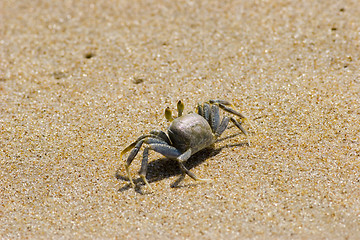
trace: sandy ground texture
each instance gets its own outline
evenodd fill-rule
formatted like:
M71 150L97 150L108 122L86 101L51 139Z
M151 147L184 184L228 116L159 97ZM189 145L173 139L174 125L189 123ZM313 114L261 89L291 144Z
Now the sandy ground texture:
M1 2L0 77L0 239L216 239L360 239L360 5L358 1L250 1L246 0L234 1L89 1L81 0L51 1L41 0L31 1L5 0ZM150 193L137 174L140 167L142 149L130 168L137 188L130 188L123 165L127 157L120 159L120 152L140 136L154 129L165 130L169 124L164 117L164 109L168 106L175 110L178 99L184 100L186 112L194 111L197 103L213 99L225 99L234 103L237 109L247 115L255 128L244 122L244 127L250 131L250 147L244 135L230 125L214 148L197 153L185 165L200 178L211 178L212 182L198 183L187 177L176 187L171 186L182 175L177 163L151 151L147 177L154 192ZM119 166L120 172L116 178L115 173Z

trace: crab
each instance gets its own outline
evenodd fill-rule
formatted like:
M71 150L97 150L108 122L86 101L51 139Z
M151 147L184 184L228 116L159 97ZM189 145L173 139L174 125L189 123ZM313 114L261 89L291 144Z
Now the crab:
M134 142L128 146L121 152L120 157L122 160L123 155L130 151L125 164L126 173L131 186L136 187L130 174L129 167L141 148L143 144L147 144L143 151L143 156L139 175L148 188L153 191L146 178L147 171L149 150L152 150L161 154L167 158L177 161L182 172L181 180L187 175L196 181L207 181L210 179L203 179L198 177L184 166L184 162L188 160L191 156L197 152L213 145L221 135L227 128L230 121L248 137L248 132L242 127L242 122L248 119L241 113L233 109L230 102L223 100L211 100L197 105L197 113L191 113L183 115L184 105L180 99L177 104L177 108L178 116L174 118L169 107L166 108L165 114L166 119L171 122L166 134L165 132L158 130L153 130L148 134L142 135ZM220 115L220 109L221 109L240 118L237 120L233 117L224 116L221 120ZM249 139L248 144L250 145ZM119 168L117 172L121 169Z

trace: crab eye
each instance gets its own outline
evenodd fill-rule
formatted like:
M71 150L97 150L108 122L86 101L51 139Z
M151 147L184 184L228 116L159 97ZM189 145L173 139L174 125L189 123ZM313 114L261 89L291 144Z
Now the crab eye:
M169 121L173 121L174 120L172 116L172 112L168 106L165 110L165 118Z
M180 99L177 104L178 116L178 117L182 116L183 111L184 109L184 105Z

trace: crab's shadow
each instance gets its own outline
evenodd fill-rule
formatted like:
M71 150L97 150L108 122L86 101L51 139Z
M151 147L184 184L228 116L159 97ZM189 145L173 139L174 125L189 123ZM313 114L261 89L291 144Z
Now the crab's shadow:
M185 187L178 185L182 179L182 172L177 162L174 160L166 158L161 158L156 160L149 162L147 170L147 174L146 178L149 183L160 181L164 179L179 175L181 177L175 181L170 187ZM209 158L213 157L220 153L224 148L228 148L239 147L244 146L249 144L247 143L241 143L237 144L227 144L216 148L212 147L207 148L191 156L183 165L189 170L203 163ZM135 185L135 190L139 193L143 194L141 187L145 185L141 178L132 179ZM129 182L128 177L119 173L116 173L116 178L125 181ZM129 183L119 189L122 192L127 190L131 188L131 185ZM237 135L237 134L218 140L218 142Z
M182 175L181 169L176 161L171 159L165 158L164 157L159 159L151 161L148 166L147 171L146 179L147 179L149 183L160 181L178 175ZM217 155L222 149L214 149L208 148L210 149L205 149L195 154L188 159L183 165L189 170L201 164L209 158ZM145 186L141 178L137 178L132 180L136 186L135 190L140 193L142 193L140 189L141 186ZM115 176L119 179L125 181L130 181L127 177L118 173ZM119 189L120 192L130 189L131 185L129 183ZM175 187L181 187L175 183L170 186Z

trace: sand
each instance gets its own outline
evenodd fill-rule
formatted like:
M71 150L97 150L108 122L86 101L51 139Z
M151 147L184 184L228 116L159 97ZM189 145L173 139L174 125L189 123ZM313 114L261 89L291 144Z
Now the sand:
M360 239L360 4L356 1L159 1L9 1L1 1L0 78L0 239L289 239ZM232 102L236 108L247 116L254 127L244 123L250 134L251 146L235 127L229 127L214 148L195 154L186 165L197 177L210 178L212 182L198 183L187 177L175 188L170 186L182 175L176 163L151 151L147 178L154 192L150 193L137 174L140 167L141 154L132 162L131 173L138 187L130 188L119 153L139 136L155 129L166 131L169 124L164 117L164 109L169 106L174 111L179 98L184 102L186 112L194 111L197 103L213 99L224 99ZM114 177L118 166L121 174Z

